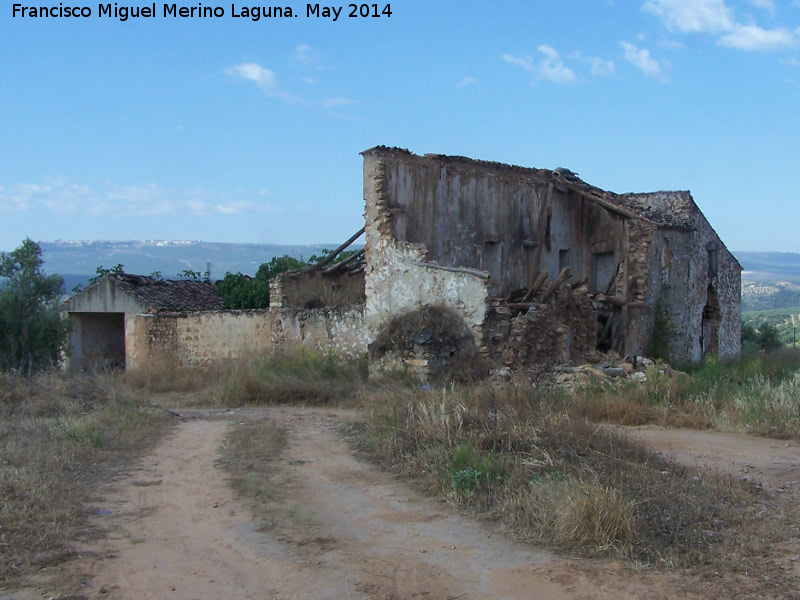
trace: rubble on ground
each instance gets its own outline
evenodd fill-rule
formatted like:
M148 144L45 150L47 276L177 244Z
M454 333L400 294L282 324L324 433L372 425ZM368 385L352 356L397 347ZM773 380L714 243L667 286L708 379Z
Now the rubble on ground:
M674 369L668 364L645 357L640 356L624 358L614 351L606 353L595 351L583 357L586 361L581 364L564 366L552 366L544 376L540 371L536 379L545 380L553 386L567 390L594 385L607 385L611 386L624 381L646 382L657 376L681 377L687 373ZM492 370L491 377L496 380L509 379L514 371L507 366Z

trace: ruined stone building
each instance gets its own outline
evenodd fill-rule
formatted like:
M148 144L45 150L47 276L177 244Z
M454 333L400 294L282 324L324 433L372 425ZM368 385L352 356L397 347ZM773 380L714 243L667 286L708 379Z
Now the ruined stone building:
M134 367L141 361L143 353L156 354L171 351L177 342L178 318L189 311L210 311L223 309L223 301L210 282L189 280L163 281L144 276L112 273L108 274L67 301L61 308L68 316L70 327L69 363L71 370L94 369L119 366Z
M542 170L442 155L419 156L397 148L376 147L362 153L366 226L315 268L282 274L271 282L271 308L259 311L224 311L209 282L157 282L134 276L109 276L64 305L72 320L72 367L81 369L96 355L135 368L169 354L178 365L201 365L295 344L321 350L332 348L343 356L370 358L371 372L398 365L426 377L464 360L513 367L575 362L612 350L622 356L660 356L675 364L697 361L708 355L733 356L740 352L740 266L716 234L687 191L619 195L593 187L566 169ZM336 264L336 256L364 234L364 249Z
M364 151L364 195L366 202L366 323L372 343L398 315L419 313L427 306L440 306L456 312L470 333L469 343L497 362L514 366L542 362L567 362L597 350L616 350L621 355L660 355L675 363L695 362L710 354L733 356L740 351L740 267L697 207L689 192L618 194L594 188L566 169L540 170L442 155L417 156L405 150L379 147ZM411 343L402 348L418 360L427 345Z
M69 370L77 371L121 367L135 369L156 365L162 368L204 366L229 360L261 354L278 347L303 344L318 350L333 347L343 356L356 357L364 354L363 329L363 302L350 309L339 309L319 305L320 300L313 294L313 283L292 298L311 300L312 307L282 308L286 295L279 285L273 286L273 307L267 310L226 310L213 282L187 280L165 281L143 276L123 274L108 274L61 305L70 323L70 345L67 360ZM319 296L331 303L337 296L334 288L328 285ZM309 281L328 276L320 272L310 274ZM289 283L286 287L290 295L294 291Z

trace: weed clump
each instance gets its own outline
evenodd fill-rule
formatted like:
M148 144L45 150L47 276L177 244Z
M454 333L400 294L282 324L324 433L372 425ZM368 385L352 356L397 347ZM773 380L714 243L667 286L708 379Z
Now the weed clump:
M487 382L476 386L450 387L433 390L409 390L370 401L371 413L362 436L363 444L377 461L414 479L429 491L470 512L496 518L519 537L585 556L621 555L635 562L654 565L695 566L704 562L712 551L747 535L747 524L763 519L760 492L750 484L700 473L670 462L620 432L593 424L576 414L573 396L515 381L509 383Z

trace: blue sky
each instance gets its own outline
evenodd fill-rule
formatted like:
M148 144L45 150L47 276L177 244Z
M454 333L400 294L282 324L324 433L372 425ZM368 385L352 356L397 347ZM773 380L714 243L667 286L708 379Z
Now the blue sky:
M98 4L78 4L92 9L91 18L12 17L12 2L3 5L0 19L0 251L13 249L27 236L39 241L91 239L189 239L225 242L282 243L337 243L361 227L363 210L360 151L379 144L404 147L417 153L455 154L540 168L568 167L593 185L619 192L688 189L731 250L800 252L800 145L800 0L479 1L391 2L391 17L348 18L346 4L338 20L306 16L306 4L290 3L298 18L235 18L245 4L202 2L203 6L224 8L224 18L164 18L163 3L156 3L156 18L99 18Z

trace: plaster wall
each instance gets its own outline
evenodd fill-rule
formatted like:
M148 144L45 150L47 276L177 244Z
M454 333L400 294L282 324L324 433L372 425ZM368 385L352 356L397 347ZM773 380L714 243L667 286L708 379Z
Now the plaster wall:
M147 312L147 308L136 301L128 294L118 289L109 278L104 278L64 303L63 310L68 312L85 313L124 313L139 314Z
M426 305L445 306L455 309L480 345L482 337L481 327L487 311L489 292L489 274L476 269L448 270L460 266L456 256L447 264L432 263L431 259L440 254L430 254L424 245L408 241L396 235L394 218L399 197L406 198L413 190L415 177L413 172L404 168L402 162L387 161L382 157L364 153L364 195L366 202L366 274L365 287L366 297L365 318L367 343L371 343L394 318L419 310ZM446 241L449 233L434 222L425 225L430 232ZM462 222L465 236L469 221ZM456 245L459 239L450 239ZM436 219L432 213L428 218Z
M385 224L383 233L414 249L416 260L448 267L465 267L490 273L489 294L503 296L529 286L540 271L546 270L552 278L565 266L569 266L575 279L591 277L593 253L613 252L621 258L624 248L625 232L622 218L562 185L551 172L435 155L420 157L401 150L379 148L365 152L365 197L367 201L367 226L376 229L374 219L379 216ZM379 200L382 205L377 212L373 203Z

